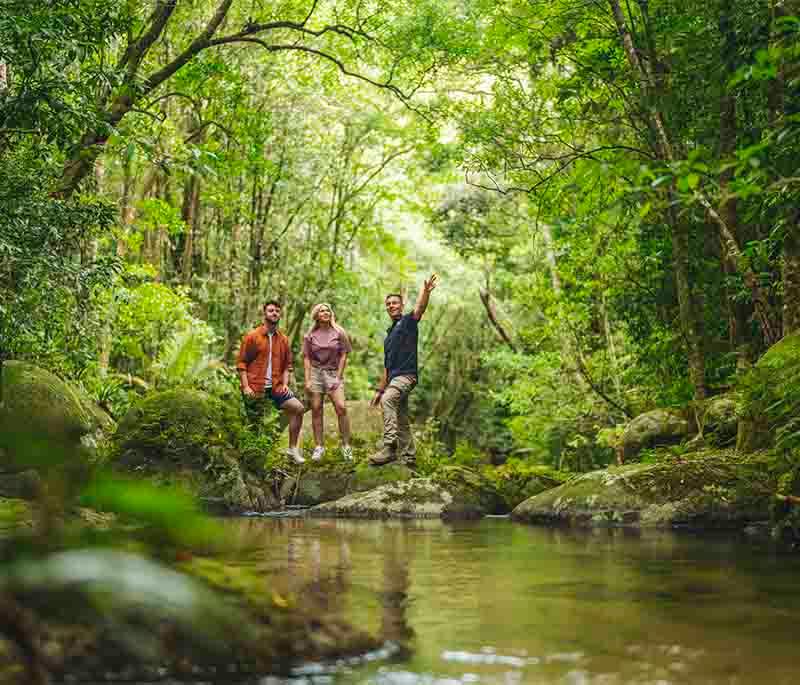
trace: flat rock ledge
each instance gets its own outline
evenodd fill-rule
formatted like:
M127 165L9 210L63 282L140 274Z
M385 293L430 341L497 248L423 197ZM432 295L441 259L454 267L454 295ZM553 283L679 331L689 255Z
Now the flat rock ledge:
M454 492L430 478L414 478L409 480L385 485L366 492L351 493L337 500L321 504L308 510L309 516L324 517L381 519L394 518L437 519L470 519L479 518L489 512L479 498L463 492Z
M770 506L776 486L764 459L751 456L747 458L729 455L704 455L655 463L615 467L580 475L553 489L533 496L512 510L512 519L530 523L581 527L616 526L665 528L724 529L743 528L770 520Z

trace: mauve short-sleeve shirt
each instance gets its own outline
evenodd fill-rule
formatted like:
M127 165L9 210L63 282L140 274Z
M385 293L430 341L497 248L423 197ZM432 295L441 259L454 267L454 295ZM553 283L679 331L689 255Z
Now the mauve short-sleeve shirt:
M342 355L351 353L352 349L348 336L344 332L331 327L326 329L319 327L310 334L305 336L303 350L304 357L308 359L314 368L337 370Z

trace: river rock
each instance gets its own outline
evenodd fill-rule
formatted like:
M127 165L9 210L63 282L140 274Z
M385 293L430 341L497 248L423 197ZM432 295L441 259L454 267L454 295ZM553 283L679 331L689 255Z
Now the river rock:
M489 485L480 475L458 467L449 467L428 478L414 478L384 485L364 492L354 492L335 501L318 505L310 510L311 516L324 516L366 518L432 518L461 519L478 518L497 510L499 498Z
M238 404L225 403L205 393L191 389L175 389L149 395L132 407L120 423L113 438L116 455L115 466L148 477L157 482L168 484L179 483L187 487L216 512L222 510L233 513L270 511L281 506L274 495L241 465L237 449L237 434L243 424Z
M635 464L591 472L575 477L558 487L530 498L513 510L512 517L517 520L534 523L586 526L627 526L721 528L740 528L752 523L769 519L772 496L776 486L766 458L753 457L746 459L731 453L702 453L689 458L645 464Z
M0 409L0 453L3 457L0 471L13 472L31 467L44 468L68 462L73 464L90 460L94 457L96 445L114 428L113 420L91 401L77 388L48 371L26 362L11 360L4 363L2 369L3 394Z
M381 486L409 480L414 477L414 472L402 464L391 464L376 468L363 462L357 464L340 460L324 460L318 463L309 462L294 475L286 479L281 488L281 498L288 504L311 506L336 500L348 494L367 491Z
M648 448L678 443L689 435L689 428L688 421L679 413L663 409L657 409L640 415L630 422L622 434L620 444L623 457L625 461L629 461L638 455L641 450Z
M723 446L731 443L736 440L738 421L736 399L725 395L711 398L705 405L702 416L702 434L706 442Z

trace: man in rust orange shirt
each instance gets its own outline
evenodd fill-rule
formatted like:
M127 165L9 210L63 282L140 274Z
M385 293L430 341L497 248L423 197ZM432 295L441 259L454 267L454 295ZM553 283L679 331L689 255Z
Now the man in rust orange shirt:
M260 420L269 400L287 416L289 428L289 455L297 464L305 461L298 444L305 407L294 395L288 387L290 371L292 367L292 356L288 338L278 328L281 312L281 304L273 300L265 303L263 310L264 324L246 334L242 341L237 360L237 365L242 393L251 420Z

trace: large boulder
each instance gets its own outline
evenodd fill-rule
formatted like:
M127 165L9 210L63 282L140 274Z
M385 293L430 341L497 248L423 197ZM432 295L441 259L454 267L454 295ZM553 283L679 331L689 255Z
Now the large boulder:
M629 461L637 456L641 450L654 447L679 443L689 435L689 423L680 413L663 409L657 409L640 415L628 424L621 437L620 444L623 460Z
M113 438L116 452L115 466L147 476L156 482L185 485L213 510L234 513L249 511L269 511L281 505L256 474L249 473L238 457L238 435L243 423L239 404L225 403L205 393L191 389L174 389L149 395L133 406L121 421Z
M113 420L86 397L80 390L48 371L26 362L11 360L2 365L2 403L0 407L0 453L2 460L0 471L14 471L31 467L44 467L61 464L65 461L73 463L92 459L98 442L113 429Z
M388 484L363 492L354 492L334 501L321 504L309 510L312 516L325 516L363 518L429 518L462 519L478 518L497 511L502 505L491 485L477 473L458 467L449 467L428 478L414 478Z
M722 395L710 399L704 406L701 417L701 432L705 441L711 444L722 446L730 444L736 440L738 426L737 403L733 397Z
M770 348L740 382L741 403L740 410L741 416L737 438L737 450L748 451L774 446L792 448L800 446L800 434L797 429L797 424L800 419L800 332L786 337Z
M391 464L380 467L373 467L365 462L355 463L339 460L324 460L318 463L310 462L284 481L281 488L281 499L288 504L311 506L336 500L350 493L367 491L381 486L409 480L415 476L409 468L400 464Z
M764 456L741 457L731 453L699 453L689 458L614 467L577 476L558 487L535 496L520 504L512 513L513 519L533 523L585 526L637 526L715 528L735 528L768 520L776 484L770 461Z

